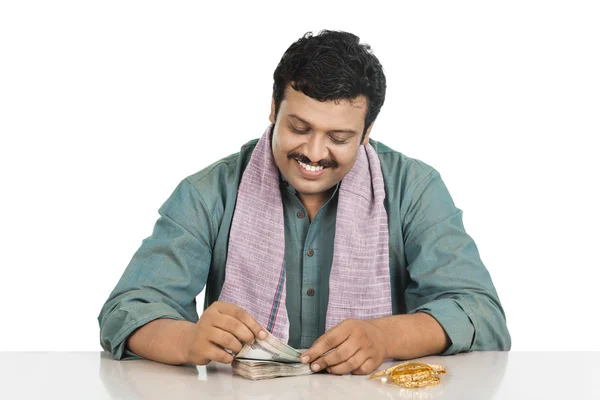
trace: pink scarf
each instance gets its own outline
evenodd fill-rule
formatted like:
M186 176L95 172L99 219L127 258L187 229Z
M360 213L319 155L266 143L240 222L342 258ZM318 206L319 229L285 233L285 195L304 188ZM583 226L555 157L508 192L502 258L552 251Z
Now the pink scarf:
M289 323L285 302L286 296L284 254L285 249L283 208L280 189L280 175L272 154L271 143L271 125L257 143L239 186L236 205L230 232L225 279L219 300L235 304L244 309L277 338L287 344L289 332ZM391 304L387 214L383 203L385 195L383 178L377 153L371 145L360 145L356 163L340 183L333 258L329 284L329 296L325 327L328 330L347 318L370 319L391 315L392 311Z

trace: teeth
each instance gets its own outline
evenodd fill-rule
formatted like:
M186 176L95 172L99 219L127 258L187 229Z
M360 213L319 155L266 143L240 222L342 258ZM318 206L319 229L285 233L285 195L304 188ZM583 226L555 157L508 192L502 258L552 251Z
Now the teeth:
M298 163L306 170L314 172L322 170L325 167L321 166L311 166L307 164L301 162L297 160Z

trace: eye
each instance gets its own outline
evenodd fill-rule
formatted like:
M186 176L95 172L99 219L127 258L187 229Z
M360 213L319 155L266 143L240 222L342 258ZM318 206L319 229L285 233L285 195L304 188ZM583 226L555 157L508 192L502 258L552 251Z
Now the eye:
M306 129L304 130L298 129L292 125L290 123L290 127L292 131L298 134L305 134L309 132L310 130L311 129Z
M332 136L330 136L330 139L336 144L344 144L348 142L348 140L346 139L342 139L336 138Z

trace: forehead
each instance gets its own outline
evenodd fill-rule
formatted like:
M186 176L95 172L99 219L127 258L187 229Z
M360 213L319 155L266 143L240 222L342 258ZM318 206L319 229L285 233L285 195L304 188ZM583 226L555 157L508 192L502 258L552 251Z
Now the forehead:
M287 87L280 109L280 114L285 117L290 114L295 114L312 125L317 128L321 127L326 130L329 129L341 129L345 128L362 130L367 109L367 99L363 96L359 96L358 98L350 100L328 101L321 102L310 97L299 91L294 90L291 86Z

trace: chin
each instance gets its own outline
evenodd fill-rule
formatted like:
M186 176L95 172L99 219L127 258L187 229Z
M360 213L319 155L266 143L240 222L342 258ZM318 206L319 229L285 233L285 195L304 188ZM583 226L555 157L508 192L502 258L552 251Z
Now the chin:
M327 184L320 182L317 184L306 184L306 182L300 182L296 186L291 182L293 187L299 192L305 195L315 195L324 193L331 189L336 183L331 184L327 183Z

